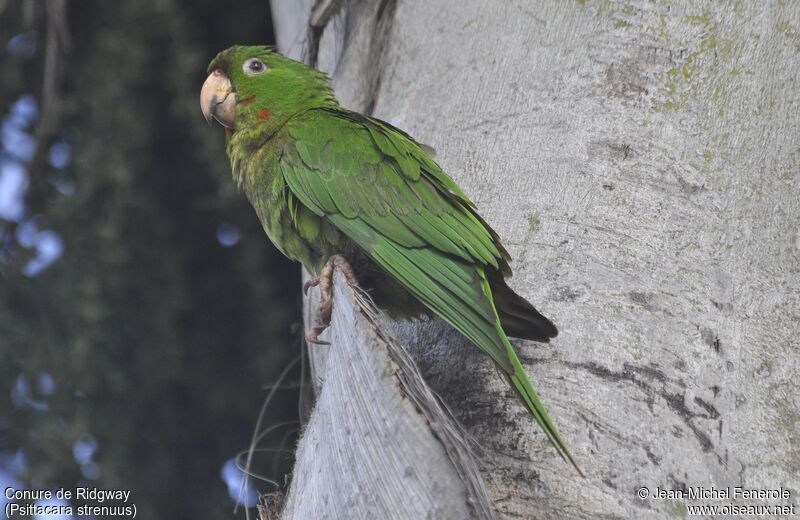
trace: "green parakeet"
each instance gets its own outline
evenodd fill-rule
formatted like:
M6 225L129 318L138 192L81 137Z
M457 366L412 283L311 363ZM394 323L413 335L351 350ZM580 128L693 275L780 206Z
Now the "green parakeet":
M329 278L320 288L330 291L331 259L347 258L362 285L370 288L377 304L396 316L409 317L426 311L442 317L493 359L560 455L580 470L527 376L507 335L546 342L558 333L555 326L507 285L504 278L510 275L509 256L499 238L477 212L476 207L419 143L402 131L383 121L341 108L324 74L261 46L236 46L219 53L208 66L209 75L201 91L201 108L208 121L215 119L227 128L228 151L234 179L247 196L271 241L287 257L302 262L309 272Z

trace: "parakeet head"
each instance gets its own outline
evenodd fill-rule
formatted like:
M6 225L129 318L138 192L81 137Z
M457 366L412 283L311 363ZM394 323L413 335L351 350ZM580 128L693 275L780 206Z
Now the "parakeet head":
M200 97L201 109L209 124L213 118L230 130L245 129L257 125L276 128L297 113L306 109L337 104L325 75L301 63L283 56L264 46L234 46L219 53L208 66L208 76L201 90Z

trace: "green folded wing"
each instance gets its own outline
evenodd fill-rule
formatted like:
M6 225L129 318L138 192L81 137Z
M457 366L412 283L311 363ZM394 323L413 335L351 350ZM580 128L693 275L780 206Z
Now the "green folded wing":
M456 184L405 134L381 122L344 111L312 110L290 121L283 131L287 134L280 158L281 169L287 185L300 202L317 214L325 218L354 242L381 267L429 308L447 321L485 351L505 370L513 372L504 335L497 333L497 312L485 291L484 268L508 272L508 255L493 232L475 213L471 203Z
M448 322L489 355L504 370L511 385L532 413L559 454L582 474L530 381L504 331L494 301L489 279L510 272L507 253L492 230L474 211L474 207L460 189L410 137L385 123L342 110L319 109L307 112L289 122L284 131L286 135L279 162L286 184L299 201L345 234L375 262L429 308ZM542 316L546 338L555 334L555 328Z

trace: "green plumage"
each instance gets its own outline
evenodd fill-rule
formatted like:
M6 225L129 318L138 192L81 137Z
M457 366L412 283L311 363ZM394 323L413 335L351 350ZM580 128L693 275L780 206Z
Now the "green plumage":
M479 215L471 201L412 138L387 123L340 108L322 74L261 47L234 47L219 54L208 70L220 69L231 79L237 102L235 130L229 134L229 152L234 176L254 207L270 239L287 256L303 263L308 270L316 274L331 255L342 254L350 261L363 284L373 290L376 302L397 316L406 317L429 311L443 318L494 359L560 455L576 465L520 363L505 331L516 336L545 342L558 333L554 325L508 287L503 277L510 275L509 256L496 234ZM247 63L255 57L267 66L263 73L247 74Z

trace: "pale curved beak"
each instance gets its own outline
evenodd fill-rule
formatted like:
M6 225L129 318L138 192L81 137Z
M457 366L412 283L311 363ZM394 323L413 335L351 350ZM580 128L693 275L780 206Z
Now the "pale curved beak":
M214 118L225 127L233 129L235 126L235 117L236 97L229 78L220 70L216 68L208 77L203 84L200 95L200 103L202 112L209 125Z

